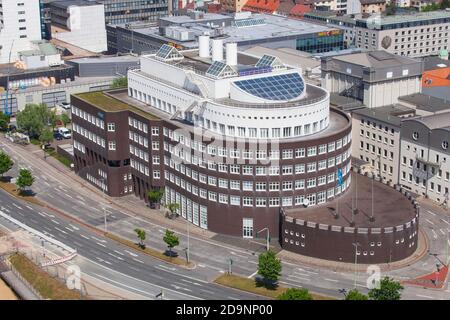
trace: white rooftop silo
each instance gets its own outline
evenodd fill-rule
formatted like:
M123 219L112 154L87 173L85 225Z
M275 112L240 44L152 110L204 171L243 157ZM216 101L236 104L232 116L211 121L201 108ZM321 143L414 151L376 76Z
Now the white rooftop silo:
M237 64L237 43L233 43L235 42L231 43L227 43L226 46L226 64L232 66L236 66Z
M212 42L212 61L223 61L223 40L219 39L213 39Z
M200 35L198 39L199 45L199 57L206 58L210 56L209 43L209 36L207 35Z

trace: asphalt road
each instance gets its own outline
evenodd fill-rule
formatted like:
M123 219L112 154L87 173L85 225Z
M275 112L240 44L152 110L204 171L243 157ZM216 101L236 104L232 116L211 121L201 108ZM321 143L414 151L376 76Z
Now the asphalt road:
M151 247L164 250L165 246L161 238L164 228L148 220L133 216L132 212L123 212L97 194L84 187L73 177L73 173L65 174L54 168L43 160L32 155L21 147L1 140L0 147L13 157L16 163L11 175L20 167L28 167L37 178L33 188L39 197L59 209L82 221L100 229L104 228L103 206L107 209L108 230L135 241L134 227L142 228L146 230L148 236L146 242ZM233 258L233 272L250 277L254 275L257 268L257 252L251 251L210 240L191 236L190 243L190 259L198 262L197 268L191 271L181 270L166 270L167 273L173 272L199 280L208 282L228 269L228 259ZM282 284L295 287L305 287L316 292L339 297L339 289L353 287L355 276L353 272L337 272L327 269L320 269L305 265L297 265L283 262ZM430 241L430 253L436 253L439 260L445 258L447 236L450 228L446 215L434 207L424 205L421 210L421 218L420 223ZM411 279L435 270L436 256L427 255L413 265L383 274L399 280ZM143 271L142 266L127 254L123 261L110 255L99 258L108 262L101 262L95 255L104 247L94 242L90 248L96 252L87 250L90 259L108 267L108 263L116 263L122 273L125 269L128 275L139 277L139 272L133 267ZM410 299L425 299L429 297L436 299L450 299L450 294L447 287L440 291L408 286L404 292L404 297ZM361 272L356 275L358 289L363 292L367 292L366 285L367 274ZM86 242L80 242L68 233L58 233L67 244L76 247L78 243L84 246ZM148 261L156 275L163 271L157 263ZM181 248L184 248L187 241L185 234L179 234L181 244L178 250L182 255ZM196 286L183 281L185 289L196 290ZM42 217L39 223L48 227L49 217ZM165 283L156 277L150 281L156 284ZM188 292L190 291L175 288L180 284L172 283L175 290ZM128 264L133 268L125 268ZM214 297L206 295L209 299Z

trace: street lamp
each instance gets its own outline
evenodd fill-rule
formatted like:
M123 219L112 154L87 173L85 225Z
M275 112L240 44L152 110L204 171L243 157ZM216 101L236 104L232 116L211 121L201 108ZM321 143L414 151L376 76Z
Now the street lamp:
M104 198L105 202L103 206L104 216L104 231L106 234L107 230L107 224L106 207L106 200L105 185L105 178L103 177L99 180L102 181L102 185L101 185L104 196Z
M355 270L354 283L354 287L356 290L357 278L357 258L358 246L360 246L359 242L354 242L356 243L352 243L355 248Z
M269 251L270 247L269 245L270 239L269 229L270 228L266 227L262 229L255 234L257 235L261 232L265 230L267 231L266 240L266 251Z
M43 143L42 148L44 155L44 160L46 160L46 154L45 150L45 146Z
M186 253L186 256L187 264L189 264L190 252L190 223L188 219L186 217L187 227L187 248L184 249Z

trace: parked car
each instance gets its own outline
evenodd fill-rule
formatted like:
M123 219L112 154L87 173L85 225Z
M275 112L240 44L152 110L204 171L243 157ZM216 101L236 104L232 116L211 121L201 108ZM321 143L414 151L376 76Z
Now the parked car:
M61 127L57 129L57 132L62 135L64 139L70 139L71 137L71 130L68 129L64 127Z
M63 140L64 138L62 134L58 132L54 132L54 139L59 140Z
M61 103L57 105L63 109L67 110L71 108L71 107L70 103L64 102Z

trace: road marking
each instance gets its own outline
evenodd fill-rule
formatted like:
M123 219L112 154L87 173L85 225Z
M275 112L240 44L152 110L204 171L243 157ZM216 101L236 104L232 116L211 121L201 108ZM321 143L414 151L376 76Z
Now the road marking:
M45 215L40 212L37 213L43 217L45 217Z
M54 227L55 230L57 230L62 233L67 234L67 232L57 227Z
M239 298L231 297L232 296L227 296L227 299L236 300L241 300Z
M174 287L176 290L183 289L181 290L185 290L187 291L192 292L192 290L182 287L178 286L174 284L170 284L170 286Z
M440 220L445 223L449 225L450 225L450 222L447 221L441 218Z
M58 225L61 224L59 222L53 219L51 219L52 222Z
M189 280L183 279L179 279L184 282L185 282L198 286L203 286L201 284L194 282L193 282Z
M124 261L124 259L111 253L109 253L107 254L119 260Z
M292 278L299 279L303 281L311 281L311 279L302 277L295 275L288 275L288 278ZM295 281L294 279L293 281Z
M122 256L124 256L124 254L123 253L116 250L114 250L114 252Z
M433 229L431 229L433 234L434 239L437 239L438 237L436 233Z
M123 250L132 256L135 257L139 256L138 255L127 250Z
M86 236L82 234L79 234L79 235L87 240L90 240L89 237Z
M340 282L338 280L334 279L324 278L324 280L334 282Z
M206 268L206 266L202 264L198 264L199 267Z
M54 196L50 194L47 194L48 197L53 198L54 198Z
M434 223L428 219L425 219L426 221L433 225L434 225Z
M83 245L75 241L73 241L74 244L80 247L83 247Z
M166 272L177 275L178 276L186 278L202 283L208 283L208 282L203 280L192 277L168 270L165 268L161 268L161 265L157 265L159 266L154 266L154 268L165 271ZM171 268L174 269L176 268ZM223 270L222 273L224 272Z
M91 236L91 238L99 242L105 243L108 241L100 239L93 236Z
M256 275L258 272L259 271L255 271L255 272L248 276L249 279Z
M71 224L69 224L73 229L77 231L80 230L79 228Z
M26 206L29 210L33 210L34 212L34 210L31 206L27 205Z
M435 216L437 215L433 212L429 210L427 210L428 213L434 216Z
M430 299L435 299L433 297L425 295L417 294L415 295L418 297L420 297Z
M105 245L98 242L95 243L98 245L106 248L106 246Z
M22 213L18 211L14 212L22 216L24 216L23 213Z
M440 229L440 231L444 236L445 234L445 233L443 229Z
M165 265L158 265L158 267L163 269L172 271L176 271L176 268L164 266Z
M14 203L12 203L13 206L20 210L23 210L23 208Z
M132 258L132 260L140 263L145 264L145 262L135 258Z
M65 229L71 232L75 231L73 230L68 227L64 227Z

